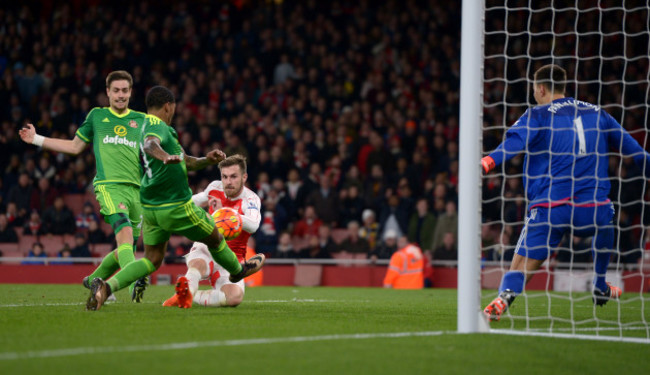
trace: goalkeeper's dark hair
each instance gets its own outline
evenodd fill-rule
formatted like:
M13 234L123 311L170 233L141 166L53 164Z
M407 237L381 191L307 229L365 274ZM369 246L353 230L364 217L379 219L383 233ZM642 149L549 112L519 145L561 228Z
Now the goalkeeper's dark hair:
M535 72L534 76L534 80L537 85L543 85L552 92L557 93L564 94L566 89L567 79L567 74L565 70L559 66L553 64L549 64L540 68Z
M120 80L124 80L128 81L130 89L133 85L133 79L131 75L127 71L121 70L117 70L119 71L114 71L108 74L106 80L106 87L109 88L112 82Z
M247 168L246 157L240 154L236 154L229 156L220 162L219 162L218 166L220 170L226 167L237 165L241 168L242 174L247 173Z
M153 109L159 109L163 107L167 103L175 103L175 97L171 90L165 87L161 86L153 86L148 92L145 99L145 103L148 110Z

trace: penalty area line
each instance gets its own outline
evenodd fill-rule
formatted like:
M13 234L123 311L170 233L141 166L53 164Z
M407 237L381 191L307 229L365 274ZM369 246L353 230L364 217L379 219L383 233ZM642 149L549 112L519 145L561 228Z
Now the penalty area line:
M39 358L52 358L91 354L125 353L132 352L149 352L190 349L213 347L223 347L288 343L346 340L381 339L438 336L445 334L458 334L454 331L422 331L416 332L372 333L343 334L312 336L306 336L228 340L189 342L149 345L131 345L120 347L84 347L61 349L18 352L8 352L0 353L0 361L5 360L34 359Z

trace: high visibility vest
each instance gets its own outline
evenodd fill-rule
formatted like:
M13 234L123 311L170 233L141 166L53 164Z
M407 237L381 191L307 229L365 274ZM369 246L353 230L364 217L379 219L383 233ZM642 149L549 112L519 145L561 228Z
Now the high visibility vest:
M259 271L252 275L244 279L246 287L254 287L263 285L263 270L259 270ZM247 246L246 251L246 260L257 254L256 253L255 250Z
M384 281L384 286L396 289L421 289L424 285L423 274L424 262L424 258L420 248L413 244L409 244L392 255Z

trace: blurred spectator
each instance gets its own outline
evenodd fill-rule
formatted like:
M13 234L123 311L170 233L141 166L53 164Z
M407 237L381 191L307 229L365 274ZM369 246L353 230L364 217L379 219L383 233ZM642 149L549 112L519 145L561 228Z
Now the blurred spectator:
M287 218L283 207L277 205L275 200L270 197L264 200L262 218L259 229L254 235L258 252L273 256L275 249L278 244L279 237L279 233L283 231L287 224Z
M31 211L43 212L49 207L53 205L54 201L58 194L57 189L53 188L48 178L43 177L39 179L37 188L32 190L30 201L30 207Z
M41 219L40 215L38 211L32 211L30 215L29 219L23 226L23 235L29 235L38 236L46 234L46 229Z
M89 248L88 243L84 234L82 233L76 233L74 239L75 237L75 246L71 250L71 257L92 257Z
M12 202L11 202L7 204L7 208L6 215L8 222L9 226L14 228L19 227L23 225L24 219L23 217L19 216L17 209L16 203Z
M393 254L397 251L397 232L393 230L389 230L385 232L385 233L381 242L370 252L369 257L372 261L376 261L378 259L390 259Z
M18 180L18 184L11 187L8 194L8 202L16 204L17 215L21 220L25 220L30 208L30 205L32 189L31 182L28 173L20 173Z
M315 210L313 206L310 205L305 207L303 218L295 224L292 235L300 238L304 238L309 235L318 235L318 228L322 225L322 221L317 217Z
M40 258L46 258L48 257L44 250L44 249L41 243L36 242L32 246L26 257L26 259L22 261L22 264L45 264L45 261L36 259Z
M56 174L56 169L51 163L49 157L43 156L39 160L38 164L34 172L34 178L39 180L43 178L51 181Z
M43 215L42 220L45 224L47 233L56 235L67 234L74 234L76 229L74 217L72 213L65 205L62 197L58 196L54 201L54 205L46 210Z
M106 234L99 225L99 222L96 220L91 220L88 224L88 243L94 244L101 243L112 243L112 238Z
M416 204L416 210L410 217L408 228L408 238L409 242L417 244L425 252L432 249L429 248L433 241L433 236L436 225L436 218L429 210L428 202L426 198L419 198Z
M408 222L412 207L410 207L410 202L405 199L400 198L397 194L393 194L389 189L387 192L387 201L382 206L379 217L380 234L384 234L389 230L394 230L397 234L398 238L407 233Z
M350 221L347 226L348 233L346 239L338 245L339 251L343 252L361 254L368 254L370 251L370 247L368 241L364 239L359 236L359 223L356 221Z
M66 265L73 264L72 260L67 259L72 257L72 250L71 250L69 245L66 243L62 249L57 253L57 261L52 263L52 264L59 265Z
M289 57L287 53L283 53L280 58L280 62L276 66L274 70L274 81L273 79L275 85L283 84L287 79L295 77L295 71L293 65L289 61Z
M365 202L366 206L377 210L383 202L386 194L386 183L384 177L384 171L380 165L373 165L370 171L370 176L365 179L364 192Z
M362 214L364 207L364 201L359 194L358 186L352 185L346 188L342 188L339 194L339 200L340 204L339 211L340 226L346 226L351 221L360 221L362 218Z
M458 255L456 243L456 237L454 233L450 232L446 232L443 236L443 242L441 246L437 247L434 251L433 256L433 260L458 260Z
M457 240L457 233L458 219L456 209L456 204L452 201L448 201L445 206L445 213L438 217L435 229L431 246L431 249L435 251L439 247L443 244L443 240L445 233L452 233Z
M90 220L88 226L87 237L88 235L88 242L91 244L105 243L109 243L113 240L101 229L98 220Z
M362 213L362 223L359 232L359 236L367 241L368 241L370 249L374 249L377 244L377 240L379 233L379 225L376 221L375 213L370 209L365 209Z
M299 174L298 170L294 168L289 170L287 177L288 180L286 184L287 196L289 202L289 206L290 210L286 213L289 215L289 220L294 221L298 219L298 207L302 207L306 196L302 181Z
M331 228L326 224L322 224L319 228L317 236L310 236L308 242L307 248L301 251L301 258L326 259L330 259L332 253L336 252L338 249L331 236Z
M311 192L306 199L306 205L313 206L317 216L324 223L334 226L336 226L339 219L339 204L338 195L331 185L331 177L327 174L320 175L319 183L319 187Z
M88 229L91 221L99 221L98 215L94 212L94 208L93 204L89 202L85 202L83 206L82 212L77 215L75 221L77 229Z
M279 237L278 245L277 246L277 250L275 253L275 257L280 258L299 258L300 256L299 251L293 247L293 244L291 239L291 235L287 232L282 232Z
M9 226L9 223L5 214L0 213L0 243L18 243L18 238L17 234L13 228Z

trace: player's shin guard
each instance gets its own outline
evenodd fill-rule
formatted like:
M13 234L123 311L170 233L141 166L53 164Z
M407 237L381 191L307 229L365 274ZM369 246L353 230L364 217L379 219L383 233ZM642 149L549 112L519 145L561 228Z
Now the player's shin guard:
M210 306L215 307L226 306L227 302L225 294L220 290L201 290L194 294L193 302L196 304L199 304L203 306Z
M223 238L222 241L215 249L210 248L209 250L213 258L216 262L227 270L231 275L235 275L240 273L242 269L242 266L233 251L229 247Z

